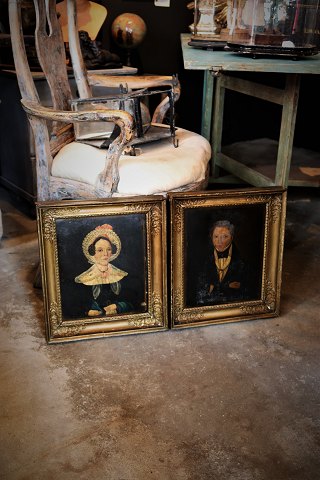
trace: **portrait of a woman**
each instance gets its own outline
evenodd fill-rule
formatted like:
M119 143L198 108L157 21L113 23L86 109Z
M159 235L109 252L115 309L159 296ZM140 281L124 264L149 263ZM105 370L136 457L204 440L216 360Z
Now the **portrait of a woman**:
M105 315L114 315L129 312L135 309L133 296L125 285L128 277L128 273L112 264L111 262L119 256L121 249L121 240L110 224L104 224L97 227L86 235L82 243L82 249L85 256L91 265L90 268L75 277L75 282L88 286L92 292L92 296L86 311L86 315L90 317Z

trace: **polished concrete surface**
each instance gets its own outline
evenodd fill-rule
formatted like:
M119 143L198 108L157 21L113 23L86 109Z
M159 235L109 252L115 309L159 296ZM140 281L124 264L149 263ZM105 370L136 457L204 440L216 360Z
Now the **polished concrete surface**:
M320 478L320 297L319 292L320 252L320 197L317 189L289 190L284 254L281 316L274 318L154 333L112 337L54 345L46 345L41 290L33 287L38 258L38 251L35 220L15 207L5 192L0 190L0 205L3 223L3 235L0 245L1 278L0 283L0 399L0 479L6 480L315 480Z

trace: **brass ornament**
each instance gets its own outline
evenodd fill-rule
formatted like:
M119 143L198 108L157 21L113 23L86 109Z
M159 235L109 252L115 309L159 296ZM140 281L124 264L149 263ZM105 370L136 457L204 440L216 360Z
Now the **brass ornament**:
M151 234L154 235L159 235L161 231L162 221L162 214L160 208L156 207L155 206L152 210L153 215L151 217Z
M274 224L277 222L281 213L282 205L281 198L278 196L271 199L270 206L270 221Z
M47 213L44 215L43 226L43 233L44 239L52 243L54 242L55 234L55 226L54 217Z

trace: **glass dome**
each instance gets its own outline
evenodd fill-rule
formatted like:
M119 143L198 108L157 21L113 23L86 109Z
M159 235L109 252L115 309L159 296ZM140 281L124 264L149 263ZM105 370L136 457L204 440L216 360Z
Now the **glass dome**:
M227 48L241 53L254 55L279 55L295 57L318 54L319 48L319 0L235 0L230 8L231 24L229 31L229 39L227 43Z

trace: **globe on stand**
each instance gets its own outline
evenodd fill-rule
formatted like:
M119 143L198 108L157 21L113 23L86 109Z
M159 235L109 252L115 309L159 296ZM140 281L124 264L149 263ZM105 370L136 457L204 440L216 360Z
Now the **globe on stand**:
M146 25L144 21L139 15L131 13L124 13L116 17L111 26L111 34L114 41L119 47L127 50L127 60L126 62L127 66L132 66L131 61L131 51L136 48L141 44L145 37L147 30Z

